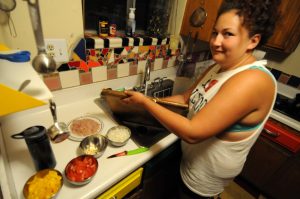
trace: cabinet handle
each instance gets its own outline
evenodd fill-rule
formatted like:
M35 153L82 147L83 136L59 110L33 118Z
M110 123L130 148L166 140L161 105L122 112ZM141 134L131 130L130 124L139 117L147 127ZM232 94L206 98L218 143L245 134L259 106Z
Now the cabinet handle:
M264 129L264 132L272 137L276 138L277 137L280 135L279 133L270 131L271 130Z

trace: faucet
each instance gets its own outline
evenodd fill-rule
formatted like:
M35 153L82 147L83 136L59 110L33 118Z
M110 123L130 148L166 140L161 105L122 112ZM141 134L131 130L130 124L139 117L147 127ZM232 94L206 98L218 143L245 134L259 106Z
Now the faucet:
M145 95L147 95L147 81L151 80L150 79L150 75L151 63L150 59L147 59L145 67L144 75L142 85L138 86L136 86L132 89L135 91L137 91L143 93Z

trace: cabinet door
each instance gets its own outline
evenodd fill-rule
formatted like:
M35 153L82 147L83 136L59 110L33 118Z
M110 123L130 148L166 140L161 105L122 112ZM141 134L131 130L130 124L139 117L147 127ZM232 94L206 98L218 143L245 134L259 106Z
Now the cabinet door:
M288 199L292 199L299 198L300 196L300 161L299 159L294 158L289 161L289 164L287 164L277 173L273 176L263 188L263 192L269 196L275 199L281 199L283 198Z
M252 148L248 156L245 164L240 176L244 179L249 182L256 187L260 189L271 177L287 160L290 156L289 152L288 152L283 149L278 145L270 141L265 138L260 136L257 141Z
M290 53L296 49L300 40L300 1L298 0L283 0L285 1L281 1L281 4L279 10L280 14L280 18L277 22L274 34L270 39L266 45L266 47L268 47L276 49L282 51L286 53Z
M187 0L185 11L182 23L180 35L188 36L191 31L191 34L193 39L195 35L198 30L198 39L202 40L203 41L209 41L211 34L216 18L218 10L222 2L222 0ZM192 14L199 6L201 6L205 9L207 13L207 17L205 22L203 26L198 28L195 28L190 25L189 20L189 19Z

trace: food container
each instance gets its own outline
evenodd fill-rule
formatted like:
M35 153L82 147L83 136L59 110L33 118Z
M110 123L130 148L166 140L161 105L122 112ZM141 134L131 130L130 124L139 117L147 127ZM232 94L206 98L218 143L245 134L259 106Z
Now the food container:
M50 168L54 168L56 165L56 161L50 142L48 137L46 133L46 128L43 126L32 126L19 133L11 135L12 138L17 139L25 139L27 146L34 163L35 168L37 171Z
M103 122L98 118L94 116L82 116L72 120L68 125L68 127L70 134L69 139L70 139L74 141L81 141L86 137L92 135L99 134L103 128Z
M63 177L61 173L57 170L53 169L46 169L39 171L28 179L23 188L23 192L24 198L52 198L56 196L60 190L63 184Z
M80 144L79 147L81 151L84 155L92 155L96 158L99 158L103 154L107 147L108 143L108 141L105 136L98 134L94 135L91 135L83 139Z
M113 127L109 129L106 135L106 137L109 141L110 144L117 147L125 145L127 143L131 136L131 132L129 128L125 126L119 125L114 127Z
M81 155L71 160L67 165L65 169L65 176L68 182L74 185L84 185L88 183L92 180L96 173L98 168L98 164L97 160L94 156L90 155Z

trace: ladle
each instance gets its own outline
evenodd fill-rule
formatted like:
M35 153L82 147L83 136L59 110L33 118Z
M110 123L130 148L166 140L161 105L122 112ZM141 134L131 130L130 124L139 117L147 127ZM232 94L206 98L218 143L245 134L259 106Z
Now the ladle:
M30 0L26 0L28 3L30 16L34 33L35 39L37 45L38 55L33 59L32 64L34 69L39 73L50 73L55 71L56 69L56 64L54 58L46 54L45 46L42 29L40 13L38 0L34 0L32 3Z
M53 142L58 143L64 140L69 137L70 133L69 134L68 128L66 124L62 122L57 122L56 105L52 100L49 100L51 113L53 118L54 123L47 131L48 136L50 137Z

